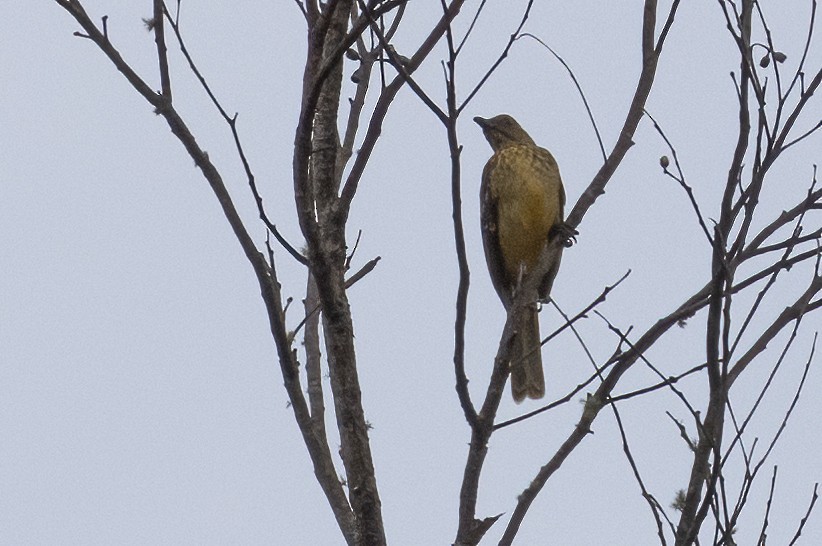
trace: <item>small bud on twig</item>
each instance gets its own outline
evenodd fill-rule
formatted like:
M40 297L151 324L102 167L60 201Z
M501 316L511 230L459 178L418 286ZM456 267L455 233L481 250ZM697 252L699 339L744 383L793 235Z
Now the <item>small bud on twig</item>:
M665 155L664 155L660 157L659 162L660 166L664 169L668 169L666 168L670 165L670 161L669 158Z
M361 66L355 70L352 74L350 78L353 83L358 84L361 82L363 74L363 67Z

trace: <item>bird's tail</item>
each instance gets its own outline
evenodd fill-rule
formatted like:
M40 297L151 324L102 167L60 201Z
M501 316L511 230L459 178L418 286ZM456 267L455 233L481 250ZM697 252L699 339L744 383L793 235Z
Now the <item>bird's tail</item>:
M542 398L545 393L545 385L541 354L539 326L537 307L535 303L524 310L513 344L511 355L511 387L514 400L518 403L527 397L534 399Z

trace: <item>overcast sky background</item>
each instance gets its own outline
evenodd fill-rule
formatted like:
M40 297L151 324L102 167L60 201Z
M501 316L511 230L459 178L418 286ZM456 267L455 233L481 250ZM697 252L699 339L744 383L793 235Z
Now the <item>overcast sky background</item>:
M2 21L0 104L0 518L0 544L342 544L342 539L316 480L286 398L256 280L205 181L169 130L91 42L71 36L79 27L55 2L27 2ZM443 128L412 93L403 90L389 113L382 137L364 177L349 220L350 241L363 230L354 268L379 255L378 268L350 290L363 392L389 543L399 545L448 544L456 532L458 495L469 433L453 388L453 326L457 276L451 220L449 163ZM668 151L645 119L626 160L580 227L579 243L565 253L553 296L568 313L576 312L631 268L632 274L600 309L616 326L639 334L708 281L710 252L681 189L661 174L657 159ZM305 39L303 18L293 2L183 2L182 24L189 48L228 112L238 111L243 142L272 217L292 244L303 244L292 208L291 148L299 104ZM479 230L478 179L491 150L470 118L510 112L559 162L571 207L600 165L600 153L582 104L563 68L533 40L522 39L462 119L464 215L472 278L469 302L467 365L474 396L483 394L505 315L486 275ZM705 215L715 219L735 137L735 93L729 74L739 63L716 1L684 1L667 43L648 108L670 136ZM520 532L518 544L654 544L656 526L629 470L611 411L603 411L589 436L540 494ZM572 66L590 102L608 149L615 143L640 69L641 2L536 2L526 29L547 42ZM582 406L575 402L494 435L481 485L478 516L511 513L516 497L574 427ZM821 373L817 365L771 463L780 464L769 535L775 545L788 543L822 474L819 425ZM686 410L666 391L620 404L637 461L650 490L666 508L687 482L690 455L665 410L692 427ZM227 128L170 46L176 106L222 173L261 248L265 237ZM153 38L140 20L151 15L151 2L83 2L96 18L107 14L110 39L144 79L159 88ZM459 75L463 97L498 55L518 21L524 3L490 2L462 58ZM774 172L758 227L802 198L820 155L820 136L795 147ZM809 316L751 434L769 441L788 405L821 318ZM566 332L543 349L549 401L561 396L590 374L592 368L575 337ZM787 53L786 70L795 67L805 35L810 1L763 2L778 48ZM703 313L646 355L667 375L703 362ZM436 4L414 2L395 43L399 53L410 54L437 15ZM736 536L740 544L752 544L759 533L770 475L767 463ZM299 323L304 270L279 249L276 255L284 294L295 297L288 324ZM600 363L613 351L617 339L593 315L578 328ZM442 49L433 53L416 77L442 105ZM738 408L748 407L772 362L764 359L737 387ZM781 295L788 299L805 286L810 270L796 267ZM617 391L653 384L654 377L637 365ZM803 544L822 544L822 514L815 514L805 528ZM502 420L539 406L532 401L517 407L506 393L499 413ZM705 377L683 384L698 405L704 402ZM556 312L541 312L543 336L562 324ZM822 114L818 100L801 125L809 128ZM789 300L767 301L770 318ZM808 59L814 68L822 59L818 43ZM458 28L464 28L476 3L469 3ZM492 544L504 527L498 524L487 536Z

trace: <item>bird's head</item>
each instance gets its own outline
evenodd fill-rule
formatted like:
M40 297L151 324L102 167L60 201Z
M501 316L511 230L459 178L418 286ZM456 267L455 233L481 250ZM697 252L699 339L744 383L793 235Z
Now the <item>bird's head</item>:
M533 140L514 118L506 114L502 114L491 118L474 117L474 121L482 128L485 137L495 152L508 146L519 145L535 145Z

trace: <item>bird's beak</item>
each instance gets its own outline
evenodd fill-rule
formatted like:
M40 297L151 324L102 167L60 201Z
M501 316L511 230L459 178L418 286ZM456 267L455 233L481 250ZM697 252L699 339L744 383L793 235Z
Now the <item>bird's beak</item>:
M488 119L484 118L478 116L473 118L473 121L478 124L481 128L485 129L488 125Z

